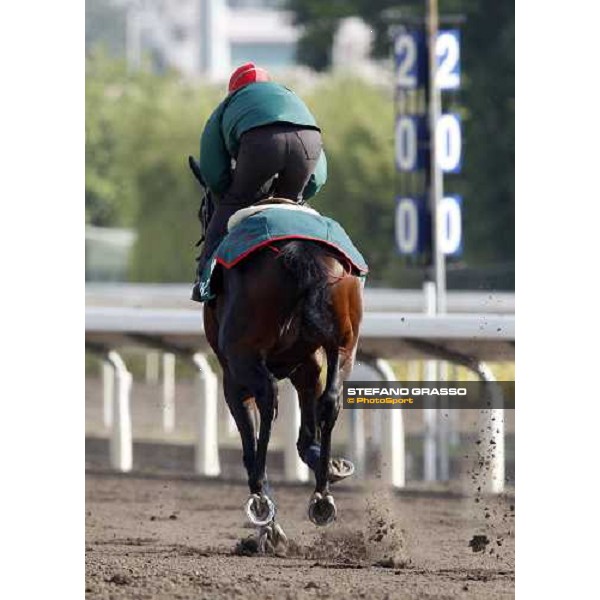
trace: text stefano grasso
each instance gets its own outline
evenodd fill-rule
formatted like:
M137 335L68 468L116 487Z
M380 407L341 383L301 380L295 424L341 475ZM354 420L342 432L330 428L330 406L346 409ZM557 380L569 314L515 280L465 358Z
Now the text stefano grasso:
M345 393L349 396L363 395L366 396L395 396L418 395L428 395L451 396L458 395L467 396L467 389L463 387L437 388L429 388L425 387L419 388L399 388L391 387L375 388L353 387L348 387Z

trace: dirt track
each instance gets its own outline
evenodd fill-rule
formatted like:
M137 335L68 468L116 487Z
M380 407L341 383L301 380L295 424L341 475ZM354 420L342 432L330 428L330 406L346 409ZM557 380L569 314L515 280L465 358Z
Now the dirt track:
M281 524L294 544L287 558L234 555L236 543L253 532L244 526L242 506L248 494L245 485L161 477L117 476L98 472L86 474L86 599L274 598L291 599L319 598L426 599L474 598L495 600L514 597L514 501L508 497L490 501L421 491L395 494L351 488L333 489L338 507L338 522L326 530L316 529L305 516L311 489L307 487L275 486L275 495ZM486 535L482 552L475 553L468 543L476 535Z

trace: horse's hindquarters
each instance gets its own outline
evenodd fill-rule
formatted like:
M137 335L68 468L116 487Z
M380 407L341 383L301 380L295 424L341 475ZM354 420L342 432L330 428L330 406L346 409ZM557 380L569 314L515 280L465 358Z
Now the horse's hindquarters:
M342 358L340 366L343 381L349 376L353 366L356 354L360 328L363 314L363 288L361 278L354 276L348 275L331 286L332 312L338 329L338 345Z

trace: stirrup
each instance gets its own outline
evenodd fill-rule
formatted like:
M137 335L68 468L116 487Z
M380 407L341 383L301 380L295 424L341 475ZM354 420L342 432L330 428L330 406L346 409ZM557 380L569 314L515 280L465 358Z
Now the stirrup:
M194 284L192 289L191 300L197 302L202 302L201 297L201 295L199 289L199 283L197 280Z

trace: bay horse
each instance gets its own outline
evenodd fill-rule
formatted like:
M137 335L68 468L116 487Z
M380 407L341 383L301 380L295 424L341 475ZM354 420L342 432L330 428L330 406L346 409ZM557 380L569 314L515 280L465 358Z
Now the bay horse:
M311 521L320 527L335 521L336 509L329 485L353 473L353 464L343 459L331 460L331 437L341 406L342 383L353 368L363 311L361 279L350 272L344 258L333 250L317 242L302 240L280 240L258 250L230 269L220 268L217 277L217 296L204 305L204 326L207 339L222 366L224 395L241 437L244 466L247 472L250 496L246 504L246 514L251 522L262 529L263 538L285 542L285 534L274 521L275 507L266 487L266 462L273 421L278 409L277 381L288 377L298 393L301 421L297 442L298 455L315 473L315 487L307 512ZM210 215L209 205L202 210L204 231ZM324 363L326 367L325 383L320 379ZM204 202L210 203L210 195L207 191ZM255 417L256 410L260 418L258 426Z

